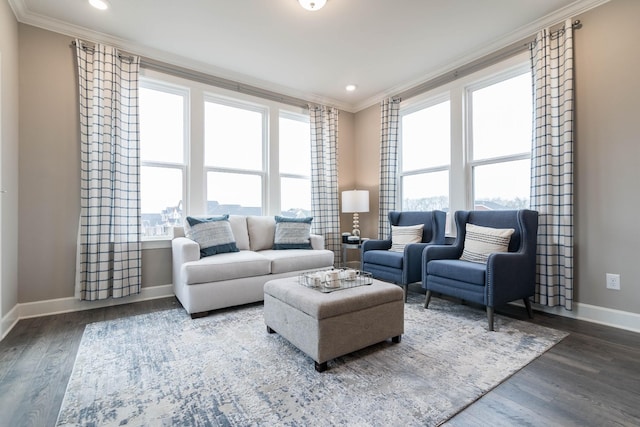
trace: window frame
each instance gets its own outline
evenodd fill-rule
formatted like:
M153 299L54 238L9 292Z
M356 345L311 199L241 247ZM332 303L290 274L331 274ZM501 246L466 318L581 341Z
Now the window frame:
M308 117L308 110L304 108L264 99L255 96L217 87L197 81L164 73L146 68L141 68L141 80L146 85L154 85L158 87L188 90L187 105L185 109L185 123L184 165L179 166L183 169L183 217L194 215L206 215L207 201L206 175L209 168L205 168L204 149L204 107L205 99L213 99L237 106L263 109L263 142L262 201L263 215L279 215L281 206L279 163L279 114L288 114ZM172 236L162 236L154 239L143 238L143 249L169 248ZM224 168L220 169L226 172L248 173L247 171Z
M254 112L261 114L261 124L262 128L261 135L261 170L232 168L231 167L211 166L207 166L203 157L203 173L204 177L203 186L205 204L203 213L207 214L208 192L208 173L212 172L236 174L254 176L260 177L261 185L261 210L264 215L269 199L268 193L269 157L269 108L264 105L219 95L212 92L205 92L203 98L203 112L205 109L205 104L209 102L233 108L241 109ZM203 129L203 152L206 157L206 136ZM204 118L202 124L206 129L206 118Z
M143 88L176 95L181 96L183 100L183 134L182 147L183 155L182 162L154 161L143 160L140 156L140 168L147 167L162 169L180 170L182 178L182 196L181 200L183 208L189 204L188 181L189 164L188 161L189 157L190 121L190 110L189 106L190 92L189 88L184 86L149 78L145 76L141 76L139 82L139 88ZM172 238L169 234L164 236L143 236L141 241L145 242L164 241Z
M523 52L519 54L421 94L402 102L400 107L398 159L396 206L402 206L403 195L402 186L402 177L409 174L402 172L401 160L402 156L402 133L401 129L402 115L435 105L439 102L448 99L450 103L451 113L450 125L451 129L450 147L451 151L449 170L449 214L461 210L472 210L474 205L474 198L473 167L487 164L530 158L531 152L526 155L524 153L474 161L472 159L472 147L469 139L470 135L470 98L467 94L470 88L476 90L516 76L530 70L530 63L528 52ZM456 236L456 231L452 215L447 215L447 235ZM437 168L426 168L419 171L436 171Z

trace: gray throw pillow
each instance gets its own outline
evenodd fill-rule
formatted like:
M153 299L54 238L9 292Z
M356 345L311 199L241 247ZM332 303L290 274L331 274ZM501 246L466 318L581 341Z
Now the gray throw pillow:
M314 218L309 217L303 218L290 218L278 216L275 216L276 225L273 249L279 250L290 249L312 249L310 241L310 232L312 220Z
M206 257L221 253L238 252L236 244L229 220L228 222L229 214L217 217L201 218L187 217L185 227L185 236L190 239L195 241L199 244L201 257Z

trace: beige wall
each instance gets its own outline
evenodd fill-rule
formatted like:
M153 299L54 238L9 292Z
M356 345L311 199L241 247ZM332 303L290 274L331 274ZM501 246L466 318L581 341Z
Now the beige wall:
M640 209L640 168L638 164L640 157L640 51L638 47L640 31L637 20L640 15L640 0L614 0L579 17L584 24L583 28L575 32L576 98L576 205L575 210L576 226L577 284L576 299L581 303L640 313L640 267L637 244L640 239L640 228L636 227L637 214ZM605 273L619 273L621 277L621 291L606 290Z
M18 184L18 142L19 134L18 95L18 82L19 78L18 65L18 24L8 2L3 0L0 4L0 138L0 183L1 189L7 191L0 196L0 234L1 238L0 257L0 321L5 318L18 302L18 201L19 197ZM5 329L4 324L0 331L0 337Z
M637 184L640 180L640 144L638 140L640 133L640 50L637 46L640 36L640 26L635 22L640 15L640 0L614 0L578 17L585 26L575 32L576 102L576 151L575 216L576 230L575 249L576 261L575 300L581 303L640 314L640 266L636 247L640 237L640 230L635 223L636 210L640 210L640 194ZM378 191L379 161L373 157L379 146L380 119L378 105L356 113L356 138L359 156L367 158L367 167L358 168L358 182L374 192ZM621 291L606 290L605 285L605 273L621 273ZM369 218L368 228L377 224L377 215ZM371 210L377 212L377 204Z

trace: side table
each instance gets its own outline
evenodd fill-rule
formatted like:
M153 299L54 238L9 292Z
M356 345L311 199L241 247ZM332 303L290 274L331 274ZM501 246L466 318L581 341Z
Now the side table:
M349 250L356 250L360 251L360 250L362 246L362 240L358 243L342 243L342 267L348 267L347 256L348 249ZM360 261L357 261L358 265L355 269L360 269ZM365 240L367 239L362 239Z

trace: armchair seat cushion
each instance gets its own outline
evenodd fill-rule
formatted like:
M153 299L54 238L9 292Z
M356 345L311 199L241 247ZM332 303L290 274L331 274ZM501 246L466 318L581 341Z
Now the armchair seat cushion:
M438 260L430 261L427 265L427 275L445 277L449 279L484 286L486 277L486 264L482 264L468 261L453 259L447 259L445 260Z
M373 250L364 252L363 261L366 264L374 264L399 269L403 269L403 253L384 250Z

